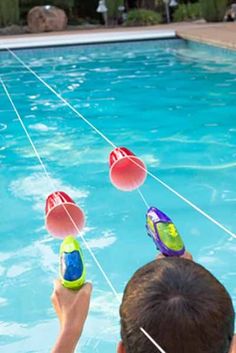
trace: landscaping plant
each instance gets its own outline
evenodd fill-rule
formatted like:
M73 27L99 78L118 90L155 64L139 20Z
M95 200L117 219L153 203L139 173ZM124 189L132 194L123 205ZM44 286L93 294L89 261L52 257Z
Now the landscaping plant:
M19 20L19 0L0 0L0 27L3 27L14 24L18 24Z
M209 22L216 22L223 21L224 16L228 5L228 0L200 0L201 7L202 9L202 13L205 20Z
M180 4L175 11L173 17L174 22L189 21L196 20L202 18L202 11L201 4L198 2L194 3Z
M128 12L128 17L125 23L125 25L130 26L138 26L153 25L158 24L162 22L162 16L158 13L150 10L142 9L135 9L137 10L132 10Z

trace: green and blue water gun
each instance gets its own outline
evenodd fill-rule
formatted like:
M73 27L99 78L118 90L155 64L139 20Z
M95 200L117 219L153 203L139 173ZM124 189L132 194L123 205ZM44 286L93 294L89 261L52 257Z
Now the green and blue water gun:
M86 275L86 271L82 251L78 241L72 236L67 236L63 241L60 248L60 277L62 285L67 288L72 289L80 289L85 282Z

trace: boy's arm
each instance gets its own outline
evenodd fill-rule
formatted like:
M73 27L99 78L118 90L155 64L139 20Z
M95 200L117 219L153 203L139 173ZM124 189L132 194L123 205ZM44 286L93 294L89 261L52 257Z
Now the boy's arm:
M83 330L84 324L86 320L88 313L92 289L92 285L88 283L83 286L79 291L72 290L64 288L58 280L55 281L54 290L52 296L52 302L59 319L61 328L59 336L51 353L73 353L79 340Z
M76 350L75 349L80 337L79 337L68 330L68 331L61 332L51 352L52 353L72 353Z

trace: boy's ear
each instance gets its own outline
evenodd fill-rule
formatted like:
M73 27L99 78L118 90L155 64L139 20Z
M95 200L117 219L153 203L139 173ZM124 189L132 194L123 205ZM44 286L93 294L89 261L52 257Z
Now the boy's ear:
M229 353L236 353L236 335L234 335L234 337L232 341L231 347Z
M126 353L125 348L122 341L120 341L117 347L117 353ZM229 353L233 353L235 352L231 352Z

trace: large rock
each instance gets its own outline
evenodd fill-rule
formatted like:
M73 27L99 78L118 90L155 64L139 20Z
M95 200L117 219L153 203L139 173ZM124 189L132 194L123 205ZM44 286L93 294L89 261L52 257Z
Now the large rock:
M34 32L35 33L39 32L60 31L65 29L67 25L68 20L66 15L64 11L56 7L47 5L49 6L37 6L31 9L28 14L27 19L28 25L30 32Z

